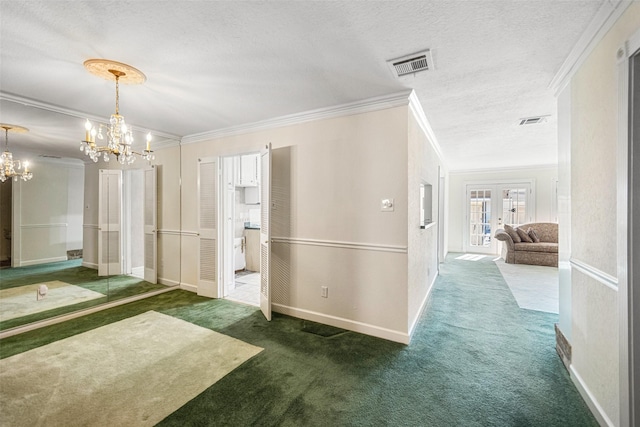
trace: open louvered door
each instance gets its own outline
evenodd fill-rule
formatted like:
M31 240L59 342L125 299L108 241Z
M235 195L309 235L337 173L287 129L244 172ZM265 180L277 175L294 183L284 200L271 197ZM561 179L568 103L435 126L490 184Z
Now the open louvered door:
M260 295L260 308L267 320L271 320L271 300L270 277L270 260L271 238L270 216L271 206L271 142L261 150L261 217L260 240L260 274L261 278Z
M101 169L99 172L99 191L98 198L99 202L98 217L98 276L118 275L123 273L122 258L121 254L122 246L122 238L121 234L122 224L122 171L118 170L107 170Z
M157 283L157 169L153 165L144 170L144 280L151 283Z
M199 235L198 266L198 287L197 294L203 296L214 298L217 297L218 269L218 217L217 213L218 203L218 193L217 189L218 181L218 165L216 157L215 158L199 159L198 170L198 213Z

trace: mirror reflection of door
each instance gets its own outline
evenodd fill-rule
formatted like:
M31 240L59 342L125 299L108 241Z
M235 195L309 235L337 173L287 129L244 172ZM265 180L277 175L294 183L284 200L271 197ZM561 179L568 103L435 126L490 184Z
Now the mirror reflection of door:
M101 169L99 175L99 204L98 227L98 276L106 276L123 274L123 269L121 252L122 244L122 171L118 170L113 170Z

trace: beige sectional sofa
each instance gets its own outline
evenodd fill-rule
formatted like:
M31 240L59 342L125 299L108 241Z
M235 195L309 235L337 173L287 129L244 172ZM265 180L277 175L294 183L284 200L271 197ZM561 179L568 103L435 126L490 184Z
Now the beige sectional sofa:
M496 239L504 242L502 252L502 256L506 263L551 266L558 267L558 223L530 223L520 225L515 229L507 225L502 229L498 229L495 235ZM524 234L529 237L526 240Z

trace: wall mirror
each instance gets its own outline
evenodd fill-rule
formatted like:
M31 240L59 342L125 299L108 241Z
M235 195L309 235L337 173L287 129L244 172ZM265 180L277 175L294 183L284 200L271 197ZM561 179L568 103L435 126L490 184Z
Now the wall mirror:
M420 184L420 228L424 229L433 222L433 216L432 207L433 203L432 198L432 185L425 182Z
M178 140L160 137L154 139L155 160L150 163L138 157L132 165L123 166L112 157L109 162L99 161L95 163L77 149L83 134L83 119L49 111L47 115L52 122L77 121L78 135L70 138L75 154L66 157L39 147L30 152L29 134L14 139L11 147L15 154L30 159L34 178L25 182L8 180L0 185L0 331L2 335L53 318L119 300L165 290L180 281L180 264L178 260L165 268L162 255L180 260L180 189L179 182L181 149ZM159 199L163 186L171 193L171 198ZM173 249L162 252L162 240ZM144 141L143 134L135 136L136 140Z

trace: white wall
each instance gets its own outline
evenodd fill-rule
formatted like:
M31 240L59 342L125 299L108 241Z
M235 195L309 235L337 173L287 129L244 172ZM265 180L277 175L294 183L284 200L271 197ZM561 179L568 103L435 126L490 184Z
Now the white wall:
M640 26L640 2L633 2L578 69L571 82L571 259L583 266L581 270L574 268L572 272L572 331L571 335L572 353L572 376L593 407L599 407L600 415L614 425L619 425L619 361L618 300L617 290L609 286L602 277L617 277L616 182L617 171L616 162L618 115L628 113L618 111L618 86L616 54L619 48Z
M197 286L197 212L196 175L198 158L258 151L267 142L273 143L274 198L276 202L273 229L281 243L274 243L272 253L275 273L272 287L274 310L401 341L408 341L407 248L408 153L407 145L408 107L404 106L342 117L318 120L182 146L182 231L181 284L192 289ZM395 212L381 212L381 199L395 198ZM329 286L329 298L320 297L320 286Z
M408 255L408 288L407 292L408 302L408 326L411 333L417 321L437 274L438 268L438 256L437 252L438 228L445 225L438 222L438 192L440 169L443 165L431 142L422 130L413 114L409 114L408 121ZM420 229L420 200L419 189L421 183L431 184L431 212L426 214L436 222L425 229Z
M155 154L156 159L153 163L157 166L158 215L157 219L158 235L157 249L158 282L167 285L176 285L180 284L181 234L181 188L180 183L181 151L179 145L168 148L157 150Z
M82 178L84 166L80 161L71 161L39 160L32 164L33 178L26 182L20 180L13 183L13 231L12 238L14 267L66 260L68 249L82 249L82 198L84 182Z
M455 171L449 173L448 238L448 250L452 252L463 252L464 231L466 226L464 219L464 212L466 208L465 197L465 183L474 181L493 182L528 179L533 181L535 185L535 210L533 222L555 222L555 217L552 212L554 193L553 183L558 179L558 169L554 166L534 168L522 168L517 170L480 171L462 172Z

